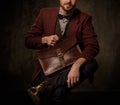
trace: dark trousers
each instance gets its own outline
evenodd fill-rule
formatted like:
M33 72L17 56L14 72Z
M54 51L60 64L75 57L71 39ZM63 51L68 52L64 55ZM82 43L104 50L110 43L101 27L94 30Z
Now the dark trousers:
M67 76L69 72L69 69L64 71L65 72L62 72L52 77L46 77L42 71L39 76L40 81L42 81L46 80L50 82L53 87L53 89L52 93L50 97L50 100L51 104L49 105L63 105L64 100L67 94L71 89L76 87L76 86L80 85L81 81L82 82L87 78L91 77L98 68L98 65L95 59L94 59L91 61L86 63L82 66L80 70L81 70L80 75L80 81L75 85L71 88L68 88L67 85L67 81L66 83L67 79Z

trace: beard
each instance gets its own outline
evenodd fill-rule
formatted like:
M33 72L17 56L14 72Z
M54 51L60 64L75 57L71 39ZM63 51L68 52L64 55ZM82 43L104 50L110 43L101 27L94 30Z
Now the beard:
M67 12L69 12L74 9L72 8L75 8L75 5L73 5L70 3L66 3L62 5L60 5L63 10Z

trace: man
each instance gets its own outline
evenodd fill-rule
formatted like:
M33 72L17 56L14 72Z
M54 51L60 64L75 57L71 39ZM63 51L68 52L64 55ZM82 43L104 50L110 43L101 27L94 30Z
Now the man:
M41 9L39 14L36 19L34 23L28 32L27 36L25 38L25 43L27 48L35 49L37 50L42 49L47 46L52 47L56 46L56 44L60 41L65 39L70 35L75 35L76 38L82 51L82 53L80 56L74 63L69 70L62 72L64 73L59 73L54 76L49 78L45 76L42 69L41 68L39 62L37 65L32 77L32 82L38 81L38 77L40 81L44 81L46 80L50 82L54 89L53 89L51 97L51 101L53 105L60 105L62 104L68 90L73 88L77 85L81 83L85 78L89 77L96 71L97 67L97 63L95 59L94 59L97 55L99 52L99 44L97 38L97 36L94 30L92 23L92 17L89 15L80 11L79 9L75 8L77 0L59 0L60 4L60 7L49 8L45 8Z

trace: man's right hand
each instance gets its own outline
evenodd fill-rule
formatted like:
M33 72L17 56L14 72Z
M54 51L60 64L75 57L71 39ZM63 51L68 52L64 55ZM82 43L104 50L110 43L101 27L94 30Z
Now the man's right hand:
M47 44L49 46L54 46L59 39L60 38L56 35L49 35L51 36L46 36L42 38L42 42L43 44Z

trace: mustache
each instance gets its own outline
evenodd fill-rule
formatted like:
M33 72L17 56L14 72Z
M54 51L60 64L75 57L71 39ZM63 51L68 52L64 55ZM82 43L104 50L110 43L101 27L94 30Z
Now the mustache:
M64 5L72 5L71 2L67 2L69 3L64 3Z

